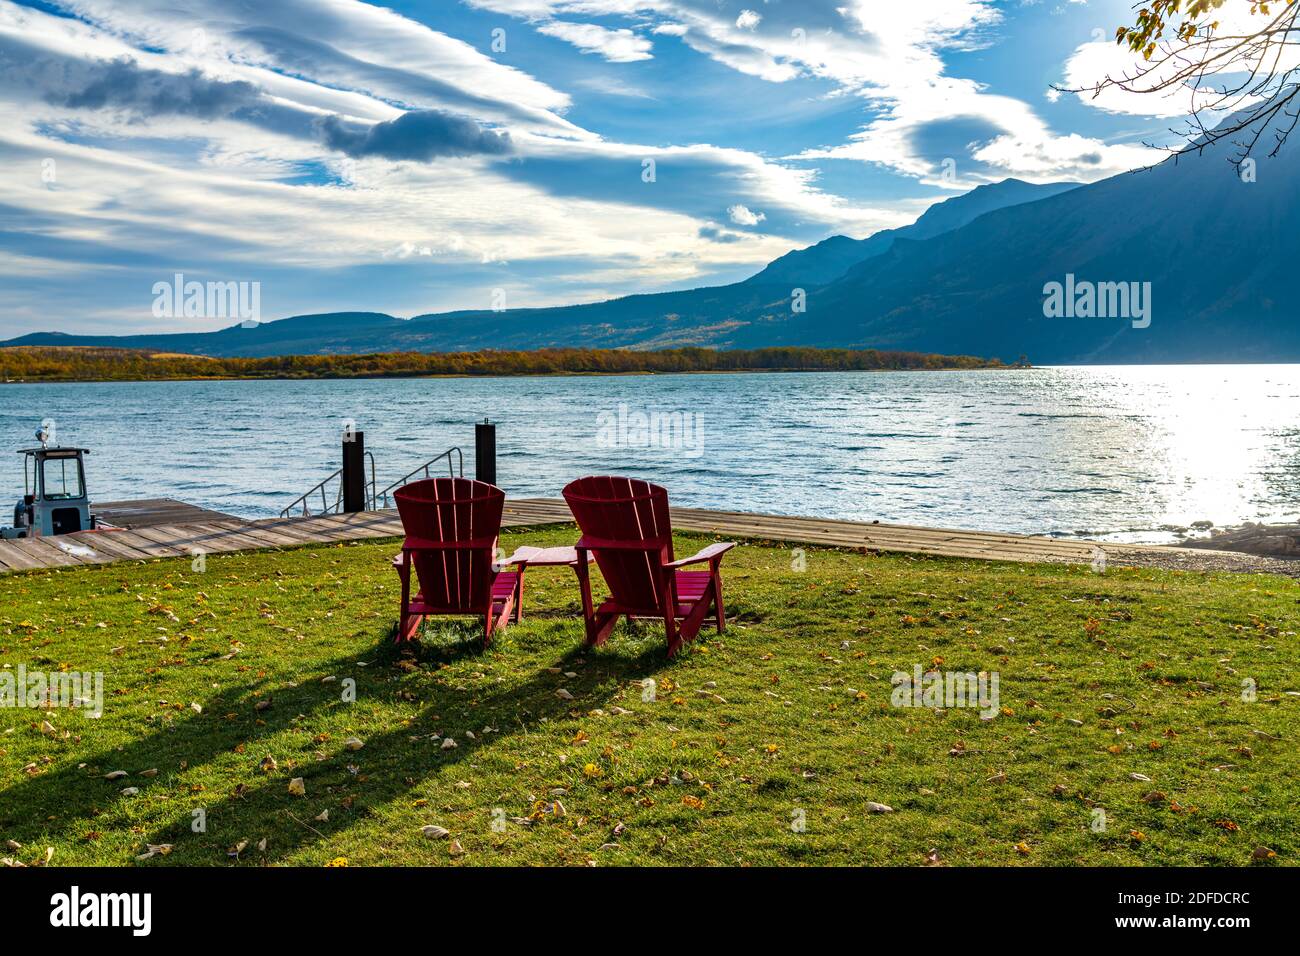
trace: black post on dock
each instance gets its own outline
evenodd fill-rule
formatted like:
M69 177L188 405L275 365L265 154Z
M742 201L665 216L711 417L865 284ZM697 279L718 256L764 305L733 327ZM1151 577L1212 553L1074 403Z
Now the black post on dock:
M485 418L483 422L475 424L475 475L476 479L493 485L497 485L496 452L496 425Z
M366 492L364 433L350 429L344 431L342 443L342 469L343 511L350 513L366 511Z

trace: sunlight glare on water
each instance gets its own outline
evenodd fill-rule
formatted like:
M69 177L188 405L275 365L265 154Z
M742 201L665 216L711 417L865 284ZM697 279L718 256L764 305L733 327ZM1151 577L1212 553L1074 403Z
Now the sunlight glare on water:
M511 496L557 496L567 480L589 473L618 473L660 481L680 505L1012 532L1081 535L1119 540L1168 541L1190 523L1291 520L1300 499L1300 366L1052 367L1019 371L723 374L591 377L37 384L0 384L0 450L24 448L42 417L56 420L61 442L91 447L87 481L96 500L171 497L246 517L271 516L339 466L339 435L345 419L355 419L376 459L381 487L453 444L465 448L467 474L473 475L473 423L487 416L498 422L499 482ZM629 412L698 414L698 447L632 447L600 440L600 422L616 419L621 405ZM0 457L0 488L16 499L23 489L19 460Z

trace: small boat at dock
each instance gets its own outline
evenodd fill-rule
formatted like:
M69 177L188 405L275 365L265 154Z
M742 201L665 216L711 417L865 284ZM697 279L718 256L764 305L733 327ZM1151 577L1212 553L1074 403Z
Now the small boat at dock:
M117 530L115 526L103 522L92 512L85 477L85 456L90 449L50 445L51 432L44 426L35 433L40 446L18 450L24 457L24 493L14 507L13 526L0 528L0 538L7 539L54 536L79 532Z

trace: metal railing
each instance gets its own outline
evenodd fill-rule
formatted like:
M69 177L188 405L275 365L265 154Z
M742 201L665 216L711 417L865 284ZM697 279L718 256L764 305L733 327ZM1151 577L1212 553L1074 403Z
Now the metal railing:
M280 518L288 518L301 507L300 516L337 514L342 512L343 504L343 495L342 468L340 468L294 501L280 513ZM375 462L371 452L365 452L365 458L368 462L370 474L369 482L365 484L366 502L366 510L375 510L376 492ZM337 487L331 502L328 490L330 483L337 480ZM321 509L314 513L311 509L318 494L320 498Z
M390 493L408 483L419 474L424 478L432 477L430 469L436 463L445 458L447 463L449 477L463 477L463 453L459 447L453 447L429 460L377 493L375 497L376 503L374 507L389 508ZM455 457L455 464L453 465L453 453Z
M377 490L374 457L369 451L365 452L370 474L369 480L365 485L365 508L370 511L391 507L391 493L418 476L424 478L433 477L432 467L445 458L449 477L463 477L463 451L458 447L453 447L430 459L382 490ZM294 501L280 513L280 518L288 518L296 514L302 516L338 514L343 511L343 494L342 467ZM319 510L312 511L317 502L319 498Z

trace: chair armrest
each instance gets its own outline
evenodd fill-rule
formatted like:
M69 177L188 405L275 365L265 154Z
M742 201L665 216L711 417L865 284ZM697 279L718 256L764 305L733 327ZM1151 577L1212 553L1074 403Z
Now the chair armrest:
M516 550L510 557L501 562L502 567L519 564L526 564L533 558L542 553L543 549L532 546L520 546Z
M668 569L674 569L705 562L717 562L729 550L737 545L733 542L717 542L706 547L693 556L667 563L663 566Z
M469 551L480 550L493 551L497 540L485 538L445 542L409 536L404 539L402 547L403 551Z

